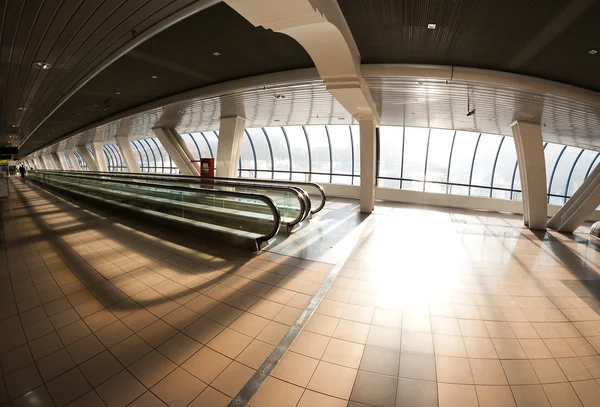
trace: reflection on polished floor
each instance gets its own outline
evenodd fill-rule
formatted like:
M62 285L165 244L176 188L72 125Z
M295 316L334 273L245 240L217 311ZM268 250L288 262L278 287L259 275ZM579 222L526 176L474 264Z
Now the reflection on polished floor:
M597 406L600 399L600 288L600 243L586 235L564 236L551 232L539 236L522 228L518 216L381 204L367 219L360 216L354 201L332 200L322 218L317 217L289 241L277 240L270 250L254 256L227 246L210 244L97 212L87 211L28 185L12 182L11 201L4 204L4 230L0 263L0 406L227 406L279 343L330 275L335 277L318 308L249 404L253 407L365 406L386 407L424 406L461 407Z

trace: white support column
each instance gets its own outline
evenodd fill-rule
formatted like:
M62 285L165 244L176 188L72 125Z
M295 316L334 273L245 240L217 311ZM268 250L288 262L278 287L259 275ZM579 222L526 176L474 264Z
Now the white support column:
M65 151L63 150L61 151L57 151L56 154L60 162L62 171L63 170L70 170L68 163L65 157Z
M108 168L105 154L103 148L103 142L99 141L92 141L91 146L98 169L98 171L107 172Z
M74 153L75 149L71 149L66 151L73 170L78 171L82 171L82 169Z
M55 165L54 165L52 157L51 157L47 155L44 155L41 157L43 162L46 169L51 170L55 169Z
M45 170L46 168L45 163L41 156L38 156L34 158L34 159L36 163L36 167L41 170Z
M559 232L570 233L574 232L578 227L582 225L600 204L600 166L596 166L590 174L569 200L559 210L548 223L548 227L558 230Z
M370 213L373 211L375 202L376 166L376 122L371 118L370 120L359 120L360 142L360 204L362 213Z
M517 121L511 124L518 160L521 180L523 204L524 208L524 225L530 229L537 230L546 230L547 224L547 189L545 162L542 133L540 124Z
M189 175L200 176L199 166L197 164L191 161L194 159L192 154L181 137L174 129L168 128L152 128L155 134L169 155L183 175Z
M220 121L219 135L219 139L216 162L216 176L230 178L237 177L238 171L239 161L246 119L238 116L231 117L222 117Z
M82 158L85 162L87 166L88 171L99 171L98 166L93 155L91 154L85 145L78 145L77 148Z
M140 167L137 161L130 141L127 136L116 136L115 138L121 155L127 167L129 172L136 173L140 173L141 171Z
M67 167L63 167L63 163L60 159L57 152L52 152L50 155L50 157L54 164L57 169L61 170L65 170L66 168Z

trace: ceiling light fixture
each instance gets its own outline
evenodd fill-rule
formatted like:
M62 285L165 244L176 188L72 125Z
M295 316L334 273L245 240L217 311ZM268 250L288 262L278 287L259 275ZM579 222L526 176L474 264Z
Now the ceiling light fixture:
M33 65L34 68L42 70L47 70L51 68L53 66L49 63L45 62L34 62Z
M155 79L159 78L157 77L159 76L154 75L150 78Z
M27 110L27 107L21 106L16 109L19 111L23 111Z
M598 53L598 50L594 49L590 49L592 50L589 50L589 54L592 55L594 55Z
M118 91L117 90L116 94L119 95L122 93Z
M436 24L428 24L427 27L428 29L432 30L436 29Z
M216 51L217 52L213 52L213 55L217 57L221 55L220 52Z

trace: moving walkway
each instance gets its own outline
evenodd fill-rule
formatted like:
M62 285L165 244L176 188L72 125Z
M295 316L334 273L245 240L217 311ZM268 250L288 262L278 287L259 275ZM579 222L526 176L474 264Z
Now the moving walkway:
M67 194L124 210L135 215L152 216L154 220L171 227L197 231L202 228L203 236L257 249L265 246L279 231L281 225L291 232L314 213L309 195L300 187L280 183L238 181L231 179L206 179L157 174L137 174L61 171L30 171L29 178L36 182ZM323 192L319 207L323 206L326 198ZM312 183L311 188L323 191L320 186Z

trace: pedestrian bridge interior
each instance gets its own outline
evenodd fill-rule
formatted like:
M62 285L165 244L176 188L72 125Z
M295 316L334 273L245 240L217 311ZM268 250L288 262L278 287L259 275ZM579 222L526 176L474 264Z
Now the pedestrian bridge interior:
M486 2L419 0L244 0L102 1L6 0L0 3L0 155L24 167L22 175L0 164L9 195L0 197L0 407L597 407L600 396L600 240L590 232L600 217L600 25L599 1L494 0Z

